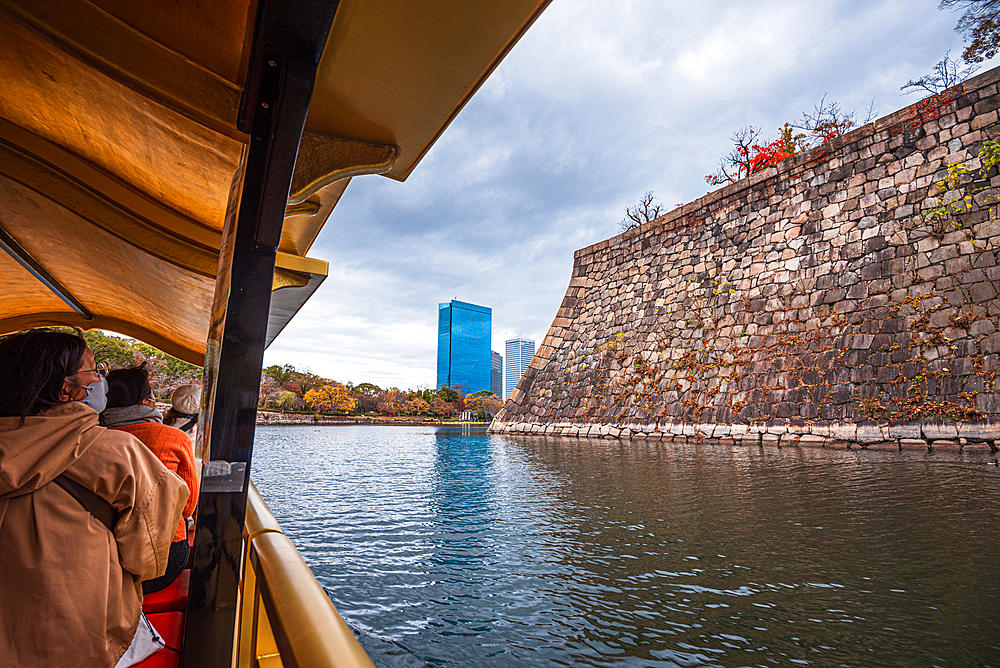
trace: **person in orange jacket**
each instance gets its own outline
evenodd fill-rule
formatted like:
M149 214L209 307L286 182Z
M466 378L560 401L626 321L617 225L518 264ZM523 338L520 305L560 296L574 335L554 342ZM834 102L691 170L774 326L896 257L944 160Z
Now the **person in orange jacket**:
M191 492L183 510L184 517L191 517L197 506L199 483L191 442L187 435L179 429L162 424L162 416L156 408L150 383L148 366L145 362L139 366L111 371L107 376L107 406L101 414L101 424L109 428L130 433L148 447L165 466L183 479ZM169 564L163 576L142 582L144 595L163 589L179 576L188 562L190 549L188 544L186 522L182 519L177 526L170 548Z

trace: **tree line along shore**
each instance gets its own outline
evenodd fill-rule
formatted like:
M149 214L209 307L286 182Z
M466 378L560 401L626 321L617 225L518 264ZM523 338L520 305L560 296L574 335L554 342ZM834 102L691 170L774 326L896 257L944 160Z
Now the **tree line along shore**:
M467 394L460 388L418 389L381 388L371 383L343 383L285 364L262 368L258 407L261 415L276 415L284 417L257 418L260 424L310 423L335 424L337 419L371 420L373 424L423 424L455 421L464 418L488 423L503 404L502 399L491 392L484 391ZM182 385L201 382L202 368L173 357L147 344L128 338L108 335L96 329L82 333L98 362L106 362L110 368L124 368L145 362L150 370L150 381L155 397L161 401L168 401L173 390Z

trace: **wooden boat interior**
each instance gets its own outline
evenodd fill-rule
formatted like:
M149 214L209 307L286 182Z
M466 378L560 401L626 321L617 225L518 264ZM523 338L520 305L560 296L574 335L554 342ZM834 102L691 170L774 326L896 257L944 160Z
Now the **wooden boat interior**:
M0 0L0 169L0 334L46 325L111 330L140 340L205 369L202 423L196 449L206 462L190 569L170 592L149 604L149 615L180 652L162 654L152 665L217 666L371 666L369 660L249 480L260 363L264 350L328 276L329 264L309 252L353 177L377 174L403 181L544 8L549 0L458 1L451 0Z

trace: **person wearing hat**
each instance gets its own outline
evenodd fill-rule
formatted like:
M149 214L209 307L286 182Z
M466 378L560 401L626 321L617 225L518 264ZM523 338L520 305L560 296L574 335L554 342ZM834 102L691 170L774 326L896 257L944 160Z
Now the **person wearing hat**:
M193 444L195 442L200 408L202 389L201 385L195 384L188 384L177 387L171 395L171 407L164 416L163 423L187 432Z

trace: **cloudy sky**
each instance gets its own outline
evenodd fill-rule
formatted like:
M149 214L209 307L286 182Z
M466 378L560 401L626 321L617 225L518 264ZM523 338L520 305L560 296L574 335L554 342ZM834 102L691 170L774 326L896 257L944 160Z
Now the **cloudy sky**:
M709 190L704 178L730 149L732 131L747 125L761 126L770 140L785 121L796 121L825 95L863 118L872 99L880 117L920 99L900 94L901 84L928 73L949 49L956 58L962 51L961 38L953 30L958 15L937 10L937 0L703 0L694 3L659 0L555 0L489 79L404 184L376 176L355 178L309 255L331 261L331 276L265 354L265 364L291 364L337 380L405 388L432 387L435 381L437 304L455 298L493 308L493 349L503 354L503 341L518 334L542 342L570 279L574 251L617 234L624 210L650 189L667 208L699 198Z

